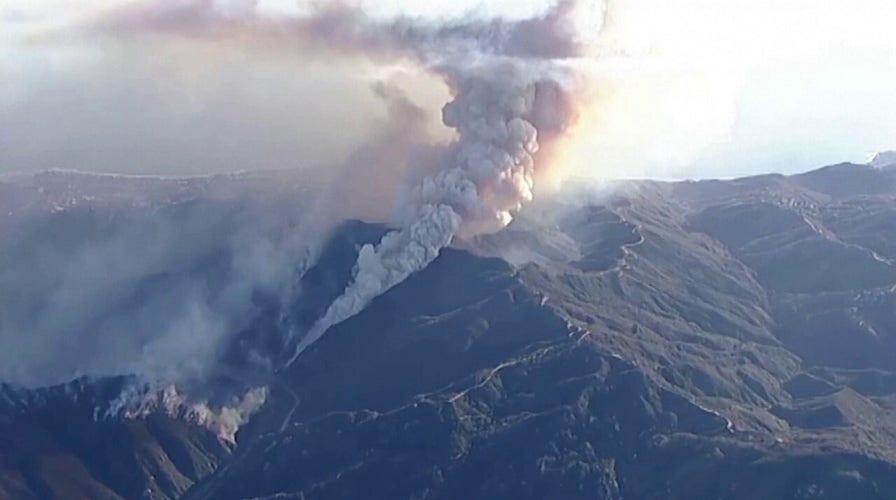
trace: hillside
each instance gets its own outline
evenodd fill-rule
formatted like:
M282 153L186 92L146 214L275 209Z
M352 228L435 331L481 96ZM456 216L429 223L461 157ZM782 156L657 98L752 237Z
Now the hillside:
M287 369L257 375L271 390L264 405L237 434L234 448L188 418L156 412L134 419L94 416L116 394L116 379L89 380L53 389L3 389L0 399L0 497L15 498L271 498L733 498L894 498L896 487L896 171L843 163L796 176L769 175L728 181L622 183L613 193L583 204L554 203L521 217L501 233L448 248L432 265L380 297L358 315L334 327ZM339 227L297 286L304 291L289 308L292 325L308 325L349 280L357 247L382 235L383 226L352 221ZM233 363L217 377L223 387L243 377L245 349L277 354L283 321L262 304L254 309L224 359ZM203 276L216 270L199 251L175 275ZM206 190L164 198L171 209L205 203ZM49 227L79 207L27 212ZM0 255L9 262L29 252L12 244ZM10 210L5 223L20 229L23 222ZM114 208L92 204L95 218ZM21 190L9 181L0 190Z

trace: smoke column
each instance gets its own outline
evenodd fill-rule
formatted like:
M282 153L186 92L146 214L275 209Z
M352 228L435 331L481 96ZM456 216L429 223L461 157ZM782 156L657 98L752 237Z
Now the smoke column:
M270 50L297 50L301 53L353 57L392 63L412 63L441 78L452 90L453 100L443 107L442 123L456 131L456 141L441 147L439 165L409 165L416 173L429 172L420 183L403 187L396 208L396 229L384 236L379 243L361 248L352 281L308 332L289 332L288 344L296 346L289 363L333 326L360 312L372 300L433 261L456 236L465 237L495 231L507 225L523 204L533 198L537 169L545 167L544 155L539 155L540 146L563 135L576 117L572 88L574 61L582 56L590 34L581 33L581 19L593 19L595 32L601 28L603 8L596 0L558 0L542 14L523 20L465 18L436 22L407 17L373 18L360 8L337 0L315 5L304 15L277 17L266 15L255 0L180 0L176 2L149 1L132 4L97 21L90 30L121 38L148 32L215 41L232 40Z
M444 78L454 92L454 99L443 107L443 123L457 131L457 140L444 150L439 170L415 186L410 187L399 210L399 227L386 235L377 245L365 245L360 251L353 281L297 344L289 365L332 326L361 312L370 301L430 264L457 234L467 237L500 229L510 223L514 213L533 198L540 131L550 136L561 133L574 118L562 81L566 72L559 61L577 55L573 34L563 37L565 17L575 4L567 1L558 4L543 17L511 24L482 24L424 29L405 21L389 25L374 25L354 16L324 17L327 22L313 23L315 36L337 35L341 47L360 47L363 41L378 49L388 47L389 51L415 55L419 61ZM440 37L445 37L446 53L435 51ZM358 24L348 30L348 20ZM358 34L359 40L351 40L351 33Z

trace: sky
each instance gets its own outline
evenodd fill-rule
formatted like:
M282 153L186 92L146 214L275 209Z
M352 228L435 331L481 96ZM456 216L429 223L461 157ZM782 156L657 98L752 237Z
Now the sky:
M864 161L869 154L896 146L896 37L892 37L896 8L889 0L612 0L607 4L589 3L576 26L594 45L582 69L590 81L578 124L563 160L571 174L599 178L634 177L675 178L731 177L773 171L791 173L842 161ZM388 105L373 89L383 81L400 88L427 113L426 127L433 137L448 137L439 120L439 108L450 97L443 83L417 67L352 59L327 59L289 50L259 50L237 44L202 43L162 34L132 36L104 33L86 37L77 29L130 0L0 0L0 172L41 170L51 168L144 174L189 175L238 170L293 168L343 161L388 120ZM422 2L407 0L370 0L362 3L372 15L386 17L399 14L424 17L491 16L525 17L548 7L544 0ZM299 16L309 7L293 0L258 0L258 10L269 16ZM246 0L209 0L237 16Z

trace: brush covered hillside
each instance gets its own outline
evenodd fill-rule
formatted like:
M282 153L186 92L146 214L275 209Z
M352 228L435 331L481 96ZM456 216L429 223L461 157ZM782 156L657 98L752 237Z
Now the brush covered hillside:
M37 390L6 385L0 391L0 498L309 499L399 498L428 499L611 499L896 498L896 170L844 163L796 176L769 175L726 181L628 182L593 202L544 209L540 216L522 216L501 233L445 250L434 263L372 302L362 313L334 327L290 366L258 376L268 389L267 399L229 442L192 416L158 410L127 418L104 410L125 382L116 378L89 378ZM40 179L0 181L3 207L0 225L42 242L33 228L53 228L59 219L91 221L95 232L118 210L191 210L208 198L208 185L182 185L138 206L83 198L79 188L90 176L65 174L65 194L53 200ZM356 221L340 225L298 284L303 291L289 306L289 317L299 325L312 323L348 282L359 246L379 239L386 227ZM252 349L276 353L283 323L261 299L228 352ZM209 252L193 254L173 272L196 277L215 271ZM27 254L20 240L3 243L2 267ZM107 180L103 190L125 189L129 179ZM56 231L57 238L84 239L83 233ZM239 184L248 180L230 177L216 182ZM162 286L155 275L144 286Z

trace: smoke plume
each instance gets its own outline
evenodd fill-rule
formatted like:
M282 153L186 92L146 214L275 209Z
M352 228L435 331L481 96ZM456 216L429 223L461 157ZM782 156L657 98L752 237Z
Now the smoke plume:
M443 123L457 132L457 139L443 150L439 170L404 192L398 212L399 227L388 234L376 245L362 247L355 269L354 280L298 343L290 363L334 325L360 312L369 302L433 261L456 236L469 237L502 229L534 194L541 131L548 137L559 135L575 118L564 84L568 69L558 61L574 57L579 49L573 34L563 29L574 2L562 1L542 17L513 24L499 23L419 27L406 20L389 24L372 23L347 10L328 11L307 24L306 33L335 42L338 47L360 50L367 47L398 54L413 54L419 62L446 80L455 97L442 109Z
M290 341L299 340L291 361L326 332L328 328L360 312L372 300L430 263L456 236L465 237L495 231L507 225L519 209L533 198L537 168L544 167L538 154L540 136L549 140L562 134L576 117L570 96L571 66L565 63L579 56L584 46L572 18L580 2L560 0L540 16L516 21L471 18L435 23L410 18L374 19L358 7L334 1L299 17L273 18L261 15L255 2L240 2L240 8L208 0L189 0L170 4L162 3L136 4L97 21L96 30L117 34L148 31L199 39L221 40L236 39L269 48L290 43L311 51L393 62L409 60L441 78L451 90L454 98L442 108L442 123L456 132L456 140L443 147L435 170L403 190L396 205L396 228L376 244L361 248L352 281L308 332L291 332ZM430 165L409 165L410 171L431 171Z

